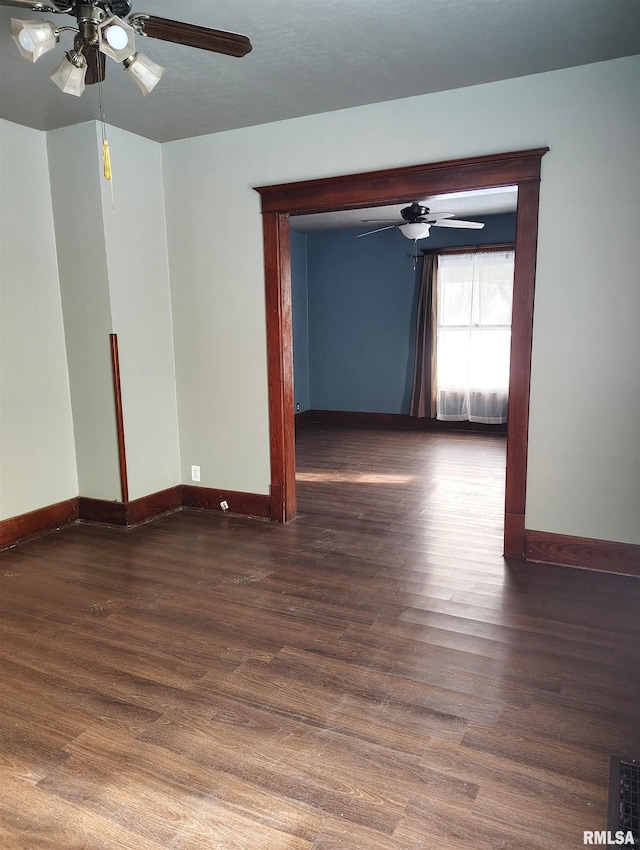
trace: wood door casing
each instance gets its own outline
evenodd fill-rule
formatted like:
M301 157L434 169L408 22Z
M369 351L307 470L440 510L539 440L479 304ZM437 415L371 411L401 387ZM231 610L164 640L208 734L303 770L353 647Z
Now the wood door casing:
M532 331L538 225L538 207L541 161L548 147L486 156L255 188L261 197L263 219L267 330L271 471L272 519L283 522L293 518L296 512L290 260L288 216L411 201L434 194L517 185L518 191L508 426L504 539L506 556L522 557L524 553L524 534Z

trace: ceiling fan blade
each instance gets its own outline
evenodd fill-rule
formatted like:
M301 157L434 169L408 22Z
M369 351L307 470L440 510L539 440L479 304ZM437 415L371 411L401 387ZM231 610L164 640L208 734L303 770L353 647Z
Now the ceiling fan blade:
M481 229L485 226L484 223L478 222L467 221L459 219L446 219L442 220L438 219L432 223L432 226L473 229Z
M149 15L138 19L143 32L150 37L231 56L242 57L252 50L251 42L246 36Z
M442 212L436 212L415 218L416 222L433 223L440 219L453 218L456 213ZM364 223L378 223L382 224L386 222L398 221L397 220L385 219L370 219L368 220L360 220ZM399 221L398 224L409 223L405 221Z
M397 224L393 224L384 227L362 233L357 235L356 238L360 238L366 236L379 232L401 226L401 225Z
M453 218L455 215L455 213L441 212L433 212L426 216L425 217L425 221L429 221L434 222L441 219Z
M29 11L59 13L69 7L62 9L45 2L38 2L38 0L0 0L0 5L21 8Z

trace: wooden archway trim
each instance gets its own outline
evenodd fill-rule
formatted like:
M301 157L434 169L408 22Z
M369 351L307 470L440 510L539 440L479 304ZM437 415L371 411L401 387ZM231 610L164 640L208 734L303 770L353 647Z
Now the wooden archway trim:
M532 329L538 221L538 207L541 160L548 147L500 154L255 188L261 197L264 239L270 432L272 519L283 522L292 519L296 511L294 414L289 215L392 204L440 193L510 186L518 187L508 427L505 514L505 555L523 557Z

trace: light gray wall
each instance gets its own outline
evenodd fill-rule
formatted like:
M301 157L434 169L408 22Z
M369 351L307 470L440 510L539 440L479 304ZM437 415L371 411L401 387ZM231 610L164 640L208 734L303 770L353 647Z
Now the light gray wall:
M100 179L102 167L98 151L98 126L93 122L49 132L47 139L54 213L59 274L71 391L80 495L107 500L120 500L117 441L109 340L112 324Z
M58 278L45 133L0 120L0 519L5 519L75 497L78 491L69 385Z
M129 496L131 500L180 483L179 447L161 155L160 145L114 128L108 128L113 176L113 202L109 183L102 176L102 142L99 125L93 122L49 133L48 142L55 213L58 256L71 385L81 495L108 500L121 499L109 335L117 332L118 339Z
M637 256L640 227L640 56L627 59L585 67L575 72L576 83L581 75L588 87L572 85L565 99L558 94L543 105L551 150L543 160L533 351L526 528L640 544L640 334L637 329L640 315L640 291ZM612 215L600 214L605 208L616 209Z
M535 314L526 524L529 529L640 543L640 456L637 437L640 391L638 384L640 291L637 282L635 245L639 228L640 176L638 166L640 56L315 116L167 144L163 148L183 465L203 460L203 485L268 493L269 463L262 234L256 186L549 145L552 150L543 158L537 296ZM597 210L616 210L616 215L599 215Z
M130 500L180 483L180 459L172 323L165 221L161 149L158 144L110 126L108 130L114 185L114 205L107 181L101 180L108 276L113 328L118 337L122 398Z
M262 227L258 196L251 187L261 174L247 166L256 155L258 164L266 152L256 153L260 146L261 128L253 135L221 134L218 144L211 145L215 137L199 137L185 147L162 146L173 313L182 473L182 482L191 483L190 464L200 465L202 486L262 494L269 493L270 471L264 280L262 270Z

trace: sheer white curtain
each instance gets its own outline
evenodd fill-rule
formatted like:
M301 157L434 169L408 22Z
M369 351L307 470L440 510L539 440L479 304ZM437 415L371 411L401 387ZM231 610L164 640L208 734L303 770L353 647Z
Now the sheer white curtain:
M466 420L484 423L505 423L507 419L514 251L477 251L472 253L440 255L437 277L436 409L438 419L448 421Z

